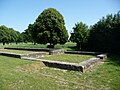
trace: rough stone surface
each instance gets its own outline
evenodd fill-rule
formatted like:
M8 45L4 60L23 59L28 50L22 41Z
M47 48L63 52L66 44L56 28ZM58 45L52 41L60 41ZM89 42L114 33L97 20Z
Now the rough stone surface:
M94 65L99 63L103 60L99 58L91 58L91 59L84 61L78 64L82 67L82 70L83 68L82 72L88 69Z
M65 51L66 54L79 54L92 55L97 55L102 53L100 52L92 52L80 51Z
M54 49L49 51L49 55L53 55L60 54L64 54L64 49Z
M19 58L25 57L32 58L37 58L42 57L47 53L41 52L36 52L28 54L19 54L7 52L0 52L0 55L12 57Z
M82 67L75 63L62 62L49 60L41 60L46 66L51 67L63 69L72 70L77 71L81 71L82 69Z
M5 49L18 50L22 50L35 51L44 51L48 52L53 49L47 48L16 48L6 47L3 49Z
M35 58L23 57L21 57L21 59L34 61L37 61L37 59Z
M107 54L101 54L96 56L98 57L97 58L103 59L107 59Z
M43 52L33 52L35 53L23 54L22 53L21 57L25 57L34 58L38 58L43 57L47 54Z

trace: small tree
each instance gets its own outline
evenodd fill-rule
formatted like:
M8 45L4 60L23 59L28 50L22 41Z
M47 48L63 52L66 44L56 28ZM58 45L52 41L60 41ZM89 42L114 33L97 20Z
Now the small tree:
M76 47L77 45L77 49L83 49L83 44L84 46L87 41L88 33L89 32L88 27L87 25L82 23L82 22L79 23L75 24L75 26L73 28L73 33L71 33L71 35L70 39L72 42L76 42L77 43Z
M32 37L35 43L45 44L50 43L50 46L53 47L58 43L62 44L66 43L68 39L68 35L65 25L64 19L63 17L56 9L52 8L47 8L49 9L46 9L40 14L36 20L36 21L33 25L29 25L28 29L30 29Z

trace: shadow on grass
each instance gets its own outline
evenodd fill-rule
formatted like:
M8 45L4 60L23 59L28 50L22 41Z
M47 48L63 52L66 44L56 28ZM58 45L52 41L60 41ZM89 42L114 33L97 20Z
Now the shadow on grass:
M109 63L107 64L111 64L116 66L120 66L120 55L110 54L108 57L107 63L108 61Z

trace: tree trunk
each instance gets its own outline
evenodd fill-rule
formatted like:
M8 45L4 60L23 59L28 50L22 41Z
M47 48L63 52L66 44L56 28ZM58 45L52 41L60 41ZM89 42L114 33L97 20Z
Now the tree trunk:
M3 42L3 45L5 45L5 42Z
M77 43L77 48L78 50L82 50L82 44L84 43L79 43L81 42Z
M50 48L54 48L55 45L51 43L50 44L48 47Z
M35 45L36 45L35 41L34 44Z

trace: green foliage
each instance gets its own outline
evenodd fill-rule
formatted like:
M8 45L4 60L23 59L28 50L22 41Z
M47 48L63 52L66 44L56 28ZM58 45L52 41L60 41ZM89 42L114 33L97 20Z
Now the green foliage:
M32 33L31 32L32 28L32 24L29 24L28 29L27 29L23 32L21 33L22 39L22 41L26 43L29 42L33 42L32 37Z
M13 28L9 28L3 25L4 26L0 26L0 42L4 43L2 44L5 45L5 43L9 43L8 44L13 42L17 42L15 43L19 42L19 38L20 34L19 32L14 30Z
M16 42L17 43L19 38L19 34L17 33L20 33L16 31L12 28L9 28L3 25L4 26L0 26L0 42L4 43L3 44L4 46L6 42L7 43Z
M85 24L81 22L76 24L75 25L73 28L73 33L71 33L71 35L70 39L72 42L76 42L77 43L77 47L78 49L82 49L85 47L82 47L86 44L88 36L89 30L88 31L88 26Z
M35 43L45 44L50 43L50 45L54 45L53 46L57 44L57 43L61 44L65 44L66 43L68 39L68 35L65 25L64 19L63 17L56 9L52 8L47 8L49 9L46 9L39 15L34 24L28 26L30 27L27 28L31 31L32 39L33 39Z
M106 15L108 16L104 17L94 25L92 27L90 32L89 43L89 48L92 50L98 51L113 52L119 52L120 50L120 12L117 12L119 13L112 15L113 14L109 15Z

